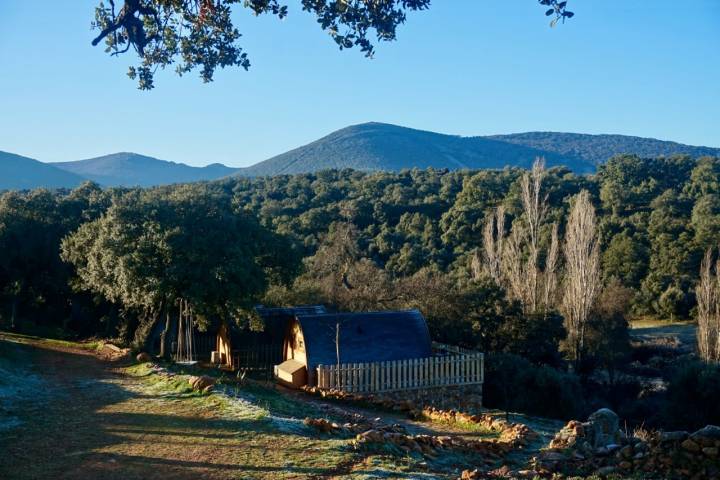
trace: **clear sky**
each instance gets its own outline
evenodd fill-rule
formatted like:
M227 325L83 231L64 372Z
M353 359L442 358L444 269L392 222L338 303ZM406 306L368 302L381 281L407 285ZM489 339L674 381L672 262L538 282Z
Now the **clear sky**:
M142 92L124 74L136 59L129 55L111 58L100 47L92 48L90 24L97 0L0 0L0 149L45 161L75 160L120 151L130 151L195 165L217 162L243 167L306 143L345 126L373 120L452 134L475 135L541 130L638 135L720 148L720 0L570 0L568 6L577 15L570 21L552 30L537 0L434 0L429 11L410 14L407 23L399 28L398 41L379 45L375 59L367 60L357 50L340 51L309 15L298 8L299 0L284 0L290 7L290 16L282 22L271 16L256 18L237 6L236 21L243 35L241 42L253 62L249 73L237 68L217 73L215 82L204 85L194 73L178 79L170 70L157 75L155 91Z

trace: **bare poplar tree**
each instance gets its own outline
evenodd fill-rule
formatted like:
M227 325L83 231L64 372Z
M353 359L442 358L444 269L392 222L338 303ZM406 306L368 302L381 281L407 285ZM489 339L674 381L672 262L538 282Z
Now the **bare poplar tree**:
M505 234L505 212L504 207L499 206L492 215L489 215L486 220L483 231L483 247L485 264L484 269L493 280L500 285L503 285L502 274L502 268L503 246ZM476 279L480 269L474 265Z
M523 260L523 251L524 247L527 242L527 231L524 226L515 224L505 242L502 259L502 277L504 281L503 285L506 289L511 298L515 299L521 302L523 309L526 313L530 311L532 292L528 280L528 262Z
M558 225L553 222L551 233L550 245L547 254L543 276L543 298L542 300L543 306L546 311L555 304L555 300L558 282L558 272L557 274L559 259L559 244Z
M562 307L568 334L568 341L573 359L578 363L581 359L584 346L585 329L592 309L600 289L599 243L596 228L595 210L590 200L590 196L588 190L582 190L575 198L569 215L565 240L564 249L566 264L565 268L566 272Z
M523 176L521 183L522 199L525 220L527 227L528 244L527 275L528 288L532 294L528 299L529 303L528 309L534 312L539 310L539 291L540 274L539 259L540 251L539 242L540 226L547 212L547 195L542 196L541 191L543 179L545 175L545 164L543 158L536 158L531 170Z
M696 288L697 308L697 319L698 325L697 330L698 352L701 358L707 361L712 361L717 350L716 346L718 342L716 329L718 308L717 301L717 280L713 274L712 249L708 249L701 263L699 284Z
M505 211L502 206L486 219L483 230L483 265L478 254L474 255L471 266L475 279L484 273L506 289L510 297L520 302L525 313L546 312L554 306L558 281L559 245L557 224L552 226L550 243L545 260L545 268L541 269L541 229L548 210L548 196L542 194L542 184L545 174L543 158L538 158L534 163L532 169L521 178L523 214L512 226L509 235L505 235Z
M537 157L530 171L523 176L520 182L523 211L522 216L513 223L509 236L505 237L505 210L501 207L486 221L483 236L485 271L499 284L505 287L511 297L521 302L526 313L546 312L553 307L557 282L558 256L559 252L557 226L553 225L551 232L551 241L546 256L544 270L540 266L541 254L541 229L548 210L548 195L542 193L542 186L545 175L544 159Z

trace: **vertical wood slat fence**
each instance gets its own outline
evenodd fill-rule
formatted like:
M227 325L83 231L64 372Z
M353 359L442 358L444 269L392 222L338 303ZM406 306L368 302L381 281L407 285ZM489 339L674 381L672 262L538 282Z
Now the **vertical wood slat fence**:
M194 353L193 358L195 360L209 360L211 351L215 350L217 341L216 336L217 335L204 333L195 332L193 340Z
M434 387L482 384L484 380L484 355L480 353L471 353L406 360L366 363L354 363L335 365L318 365L317 370L318 387L322 389L336 389L348 392L381 392L430 388Z
M272 373L274 365L281 363L283 359L282 345L274 344L263 344L261 345L255 345L239 349L233 349L231 353L231 368L235 369L258 370L266 370Z

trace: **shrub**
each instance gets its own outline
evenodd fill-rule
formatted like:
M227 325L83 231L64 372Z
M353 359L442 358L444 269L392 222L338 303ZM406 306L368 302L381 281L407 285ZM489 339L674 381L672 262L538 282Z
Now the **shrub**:
M663 415L664 422L667 427L688 430L699 428L709 424L720 425L720 409L718 405L720 401L720 366L709 364L693 359L688 359L678 366L670 375Z
M563 419L579 418L585 414L584 402L580 383L577 376L548 366L538 366L521 357L511 354L489 354L486 363L486 374L483 397L486 406L535 415Z

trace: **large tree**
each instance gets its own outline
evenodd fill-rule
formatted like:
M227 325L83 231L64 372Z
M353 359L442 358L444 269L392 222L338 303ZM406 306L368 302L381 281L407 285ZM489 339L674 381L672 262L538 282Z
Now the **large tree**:
M77 287L99 293L108 300L139 313L141 321L135 336L136 346L142 347L152 326L162 317L167 319L181 298L191 306L201 324L217 318L239 317L265 289L269 280L284 281L294 270L295 264L292 250L284 239L263 228L251 214L233 211L230 196L204 185L194 185L144 191L132 191L114 201L106 213L98 220L84 224L62 243L62 258L75 266L78 278Z
M579 364L582 359L585 348L585 338L591 313L595 305L601 286L599 251L599 243L596 230L595 210L590 200L589 192L584 190L574 198L567 224L564 245L565 267L564 292L562 310L566 324L570 357Z
M102 1L96 9L93 27L99 31L92 43L96 45L104 40L108 52L116 56L133 48L140 59L140 65L129 69L129 77L138 79L140 89L152 89L155 70L177 63L176 72L181 75L199 67L201 78L206 82L211 81L216 68L235 66L249 69L250 60L238 43L241 34L233 23L232 10L237 6L248 8L256 15L270 14L282 19L288 14L287 6L277 0L124 0L122 6L114 0L107 0L107 5ZM300 0L302 9L314 15L320 27L330 35L340 49L358 47L368 57L373 56L374 48L372 40L373 32L378 42L395 40L397 27L405 21L408 12L428 9L431 0ZM537 0L546 10L546 15L552 17L551 26L574 15L566 9L567 1L549 0Z

